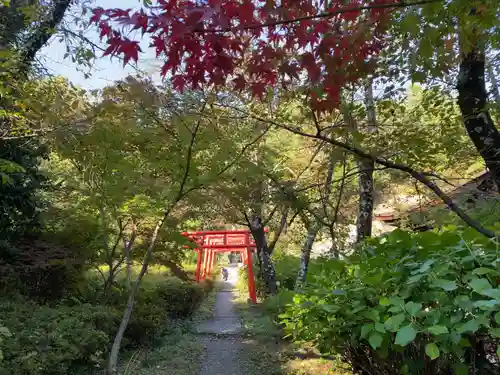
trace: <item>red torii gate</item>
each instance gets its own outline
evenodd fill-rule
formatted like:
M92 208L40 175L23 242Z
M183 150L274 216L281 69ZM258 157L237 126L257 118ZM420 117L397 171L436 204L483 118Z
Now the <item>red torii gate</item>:
M215 264L216 253L221 252L240 252L243 260L243 264L247 266L248 274L248 282L249 296L252 302L256 303L256 297L252 258L252 253L256 247L255 242L249 230L221 230L219 231L182 232L181 234L197 244L197 252L196 281L199 282L212 274L214 264ZM264 232L268 232L267 227Z

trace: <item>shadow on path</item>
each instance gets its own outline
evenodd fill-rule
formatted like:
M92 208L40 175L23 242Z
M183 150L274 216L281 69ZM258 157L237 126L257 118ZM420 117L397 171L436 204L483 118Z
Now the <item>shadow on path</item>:
M334 368L334 362L322 359L302 358L295 352L284 350L285 346L281 339L281 332L275 325L270 317L265 314L256 306L242 311L241 300L237 302L238 293L235 289L238 273L237 265L231 265L227 267L229 274L228 281L223 283L217 295L212 318L199 324L196 328L198 339L204 347L204 354L201 359L200 375L312 375L349 374ZM254 323L250 330L255 334L248 336L248 314L252 315ZM244 327L242 317L246 322ZM241 310L242 316L238 314Z

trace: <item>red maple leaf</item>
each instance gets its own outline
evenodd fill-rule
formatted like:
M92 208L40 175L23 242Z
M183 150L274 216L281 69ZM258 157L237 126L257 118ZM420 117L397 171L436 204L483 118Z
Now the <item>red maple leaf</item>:
M256 82L251 84L252 95L260 99L262 99L266 90L266 86L265 84L260 82Z
M123 55L124 65L124 66L131 60L138 62L139 52L143 52L142 51L139 45L139 42L126 39L122 40L119 46L116 51L116 53L121 54Z
M331 17L318 16L326 12L323 7L309 0L284 0L279 3L273 0L208 0L201 3L190 0L156 0L155 6L134 11L127 9L109 9L95 8L90 21L99 27L100 35L107 40L108 47L105 53L121 55L125 63L138 60L140 49L138 42L124 38L119 30L110 31L113 25L124 25L125 30L140 29L149 39L158 56L165 56L166 60L161 69L161 74L174 73L173 84L176 89L182 90L187 86L197 88L208 85L226 89L230 83L237 90L248 90L255 96L262 97L268 87L279 84L285 87L293 87L292 81L300 82L306 72L310 87L323 87L321 98L311 99L317 109L322 109L336 104L343 85L354 82L374 68L372 59L382 50L384 37L389 25L390 8L375 7L362 14L356 7L395 3L400 0L332 0L327 11L332 13ZM174 74L182 68L184 74Z
M108 22L102 21L99 22L100 36L101 41L105 36L109 38L112 36L113 31L111 27Z
M239 74L233 80L233 82L235 90L240 91L245 90L246 86L246 81L243 75Z
M91 24L94 23L99 23L99 20L100 22L102 16L104 15L105 11L102 7L97 7L92 10L93 15L91 16L90 20L89 20Z
M180 92L183 92L185 88L186 84L186 80L184 76L180 75L174 75L172 79L172 85L174 89Z
M148 17L142 9L138 12L136 12L131 16L130 21L133 26L132 28L133 30L138 29L142 29L142 34L143 34L147 31L148 27L149 18Z

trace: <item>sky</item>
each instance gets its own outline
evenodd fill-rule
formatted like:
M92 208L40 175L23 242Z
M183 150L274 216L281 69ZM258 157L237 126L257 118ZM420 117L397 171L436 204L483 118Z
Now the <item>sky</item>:
M101 88L125 77L130 74L134 74L138 71L131 66L123 67L123 63L119 59L100 56L100 51L92 69L92 74L90 78L86 79L83 72L78 71L77 64L72 62L70 58L64 59L64 55L66 51L66 47L64 42L59 42L58 38L52 38L49 42L40 52L38 56L44 67L51 75L58 75L66 77L76 85L89 90ZM148 48L148 43L145 39L140 45L144 52L140 57L138 68L142 71L149 73L157 73L152 74L155 80L159 80L159 74L161 63L162 62L156 59L154 51ZM96 6L101 6L107 8L135 8L139 6L141 2L140 0L95 0ZM98 34L95 30L91 30L86 33L86 37L98 45L103 45L99 40Z

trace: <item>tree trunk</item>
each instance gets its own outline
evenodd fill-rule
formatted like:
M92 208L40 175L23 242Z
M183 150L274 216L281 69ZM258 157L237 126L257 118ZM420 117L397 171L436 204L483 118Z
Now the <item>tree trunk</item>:
M359 200L358 209L358 214L356 222L356 243L360 243L364 239L370 237L372 233L373 198L373 178L374 162L370 159L358 158L357 165L359 170L358 179Z
M126 273L126 279L127 285L131 286L132 282L132 260L130 248L127 243L127 245L124 250L125 250Z
M120 325L114 339L111 350L108 362L107 371L108 375L115 375L117 372L118 357L123 337L131 316L133 309L135 298L139 289L140 282L147 271L150 260L152 256L152 252L157 240L158 234L165 221L168 214L167 212L163 218L159 220L153 232L140 272L137 277L129 294L126 308L123 315Z
M124 251L124 255L126 266L126 281L128 286L132 286L132 264L133 266L132 257L132 248L134 244L135 240L137 236L137 226L134 220L130 220L132 221L132 232L130 238L128 241L124 235L123 239Z
M250 223L251 227L251 231L256 243L257 253L260 254L262 265L262 271L267 293L273 295L277 293L276 272L270 256L266 238L265 236L264 227L262 224L261 218L256 214L252 219Z
M316 220L314 220L309 226L307 235L301 250L301 253L299 269L294 289L299 290L305 282L306 280L309 262L310 262L311 250L317 235L321 228L321 223ZM333 177L336 165L336 158L335 149L331 149L329 157L329 162L327 174L324 185L324 193L322 197L322 204L323 214L328 218L328 202L331 195ZM335 218L338 212L334 213Z
M358 212L356 220L356 234L355 243L360 243L363 239L371 236L372 228L373 202L373 182L374 160L357 156L356 159L358 170L358 192L359 196L358 205ZM365 104L367 115L368 132L372 132L376 131L376 120L373 96L372 78L369 78L365 85ZM343 117L347 128L355 132L359 130L355 119L352 116L349 108L344 104L343 111ZM354 146L357 147L356 143Z
M303 245L301 249L300 263L297 278L295 285L295 290L299 290L305 282L306 280L311 253L312 247L318 233L320 229L320 224L315 221L309 227L307 235Z
M484 52L477 49L464 53L460 65L457 88L459 93L458 98L458 102L463 118L464 124L468 134L491 174L492 178L496 185L500 189L500 134L495 126L487 109L487 94L485 82L485 61Z
M373 175L375 165L373 159L358 158L357 163L359 171L358 178L359 201L358 210L358 214L356 224L356 243L360 243L364 239L372 235L373 198ZM373 83L370 77L365 84L365 103L367 118L368 132L372 133L376 131L376 117L373 94Z

